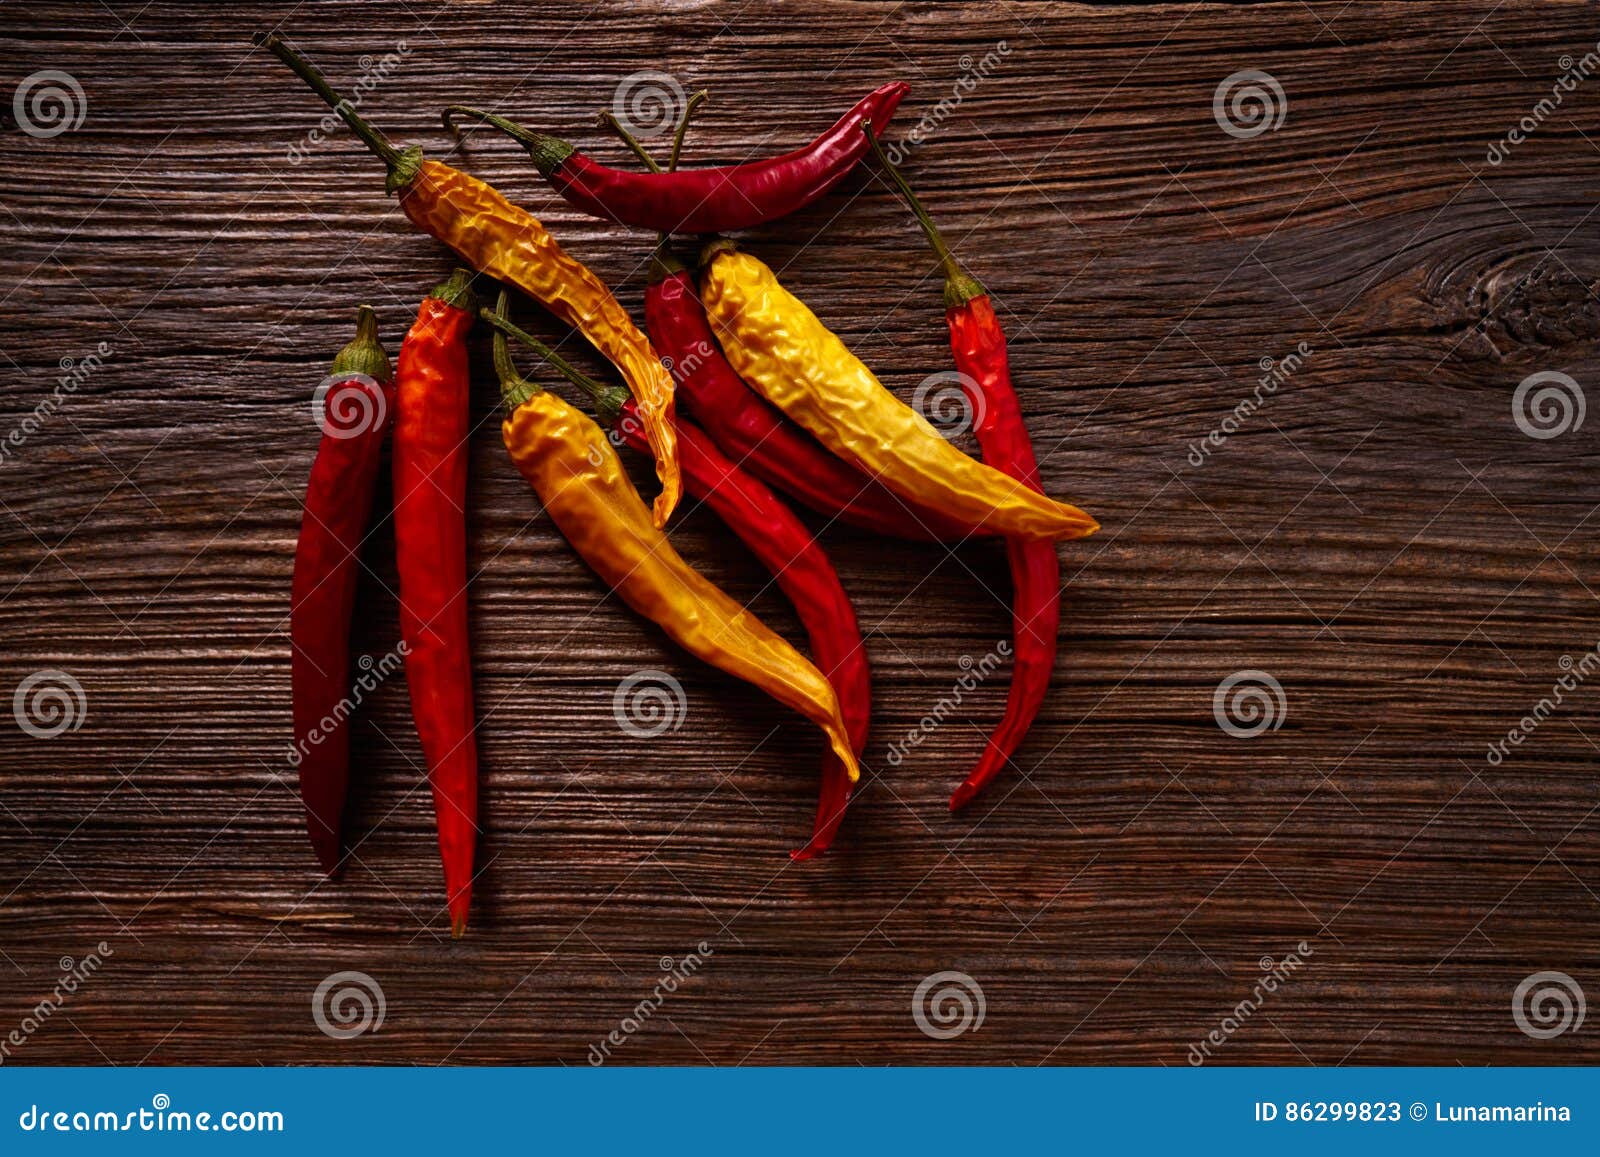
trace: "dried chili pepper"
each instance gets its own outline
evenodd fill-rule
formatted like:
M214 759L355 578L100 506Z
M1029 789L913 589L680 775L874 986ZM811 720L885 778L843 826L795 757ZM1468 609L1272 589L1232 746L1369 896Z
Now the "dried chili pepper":
M415 225L447 245L476 270L517 286L564 322L576 328L617 367L638 403L662 488L653 505L656 525L664 526L678 500L680 489L673 418L673 383L649 343L605 285L588 268L567 254L538 220L481 181L442 163L425 160L419 147L398 150L338 95L316 68L274 34L256 38L305 80L387 166L386 190L399 194L401 208Z
M864 130L879 163L909 205L936 256L944 276L945 314L955 367L974 417L973 428L985 461L1038 492L1043 493L1035 455L1010 376L1005 336L984 286L962 269L906 179L885 155L869 123ZM1060 613L1060 563L1053 543L1007 538L1007 556L1013 584L1013 673L1003 718L989 738L976 766L950 797L952 812L966 805L1004 768L1028 732L1044 700L1055 661Z
M858 758L865 746L870 718L870 672L854 609L828 557L806 527L770 489L722 454L702 430L680 418L678 428L685 491L709 505L769 571L793 606L810 639L814 662L834 688L851 746ZM496 327L493 356L503 389L516 387L519 379L506 347L505 334L519 338L592 399L602 425L616 431L633 449L648 452L630 396L620 387L607 387L581 373L550 349L506 320L504 293L494 312L483 310L481 316ZM844 763L831 750L825 753L817 814L811 839L793 858L809 859L830 847L851 797L853 782Z
M876 533L911 539L961 540L971 529L933 510L909 502L826 449L755 392L739 377L717 346L691 274L662 247L653 260L644 304L650 338L675 376L681 409L704 427L721 448L752 473L818 513Z
M346 727L349 693L349 641L358 574L358 554L370 517L383 443L394 407L391 367L377 337L376 317L369 306L359 308L357 337L337 354L328 379L320 389L323 433L309 478L293 572L290 616L292 697L295 739L292 758L296 761L311 842L324 869L332 875L341 862L341 825L348 787L349 741Z
M960 540L970 530L930 509L916 507L828 451L743 382L718 349L690 272L670 253L667 234L662 233L652 258L645 300L646 326L653 344L675 376L678 400L720 446L753 474L821 514L876 533L917 540ZM706 94L700 91L689 98L675 133L668 172L676 169L689 119ZM662 171L654 159L614 116L602 114L615 133L653 173Z
M544 507L578 554L631 608L658 624L676 643L710 664L761 689L822 728L852 782L858 778L858 766L836 694L825 676L787 643L682 559L650 516L607 437L600 427L555 395L513 374L501 384L507 415L501 432L512 460L542 500Z
M886 124L910 87L899 81L886 84L864 97L829 129L809 144L781 156L734 166L664 172L638 173L609 168L585 156L566 141L526 129L506 118L465 106L451 106L444 114L447 128L456 115L471 117L499 128L524 146L543 176L573 206L598 218L666 233L703 233L733 231L763 224L804 208L838 184L867 151L860 129L864 121Z
M406 672L413 714L426 761L433 797L453 935L464 932L469 909L477 828L477 764L468 627L465 511L470 382L466 339L475 317L470 271L458 269L423 301L417 319L402 344L396 377L397 405L393 451L394 517L402 635L408 646Z
M1099 525L1079 508L1051 500L997 470L967 456L938 433L925 418L894 396L804 304L787 292L768 267L724 238L711 242L702 253L702 300L728 361L745 381L836 454L849 460L909 501L934 509L970 527L1028 539L1074 538L1092 533Z

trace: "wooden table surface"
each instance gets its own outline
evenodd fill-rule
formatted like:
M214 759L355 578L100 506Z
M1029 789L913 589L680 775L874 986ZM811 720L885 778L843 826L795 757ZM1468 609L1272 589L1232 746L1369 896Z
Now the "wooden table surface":
M0 39L7 121L0 139L0 433L0 690L72 678L74 730L0 728L0 1054L7 1063L581 1063L615 1029L614 1063L1191 1063L1203 1041L1220 1063L1595 1063L1600 1033L1576 1023L1579 994L1600 999L1600 692L1596 672L1600 414L1580 417L1600 382L1600 102L1594 6L1527 2L1142 6L862 4L236 4L196 13L158 2L8 6ZM597 586L505 459L484 339L475 353L469 532L483 826L472 930L450 941L427 791L402 676L384 682L353 723L355 864L339 882L318 881L289 764L288 594L301 495L318 437L308 401L361 301L376 305L391 353L449 256L409 227L348 132L311 142L322 106L248 36L275 25L347 86L368 71L362 107L386 130L491 181L528 206L637 313L650 237L587 219L561 202L503 137L443 134L438 110L458 99L500 108L627 164L592 119L628 75L651 68L714 94L689 140L691 164L779 152L887 78L914 85L896 126L925 129L904 166L1000 308L1047 489L1096 513L1102 533L1060 548L1068 587L1053 690L1016 766L965 816L944 807L1004 702L1004 673L986 680L896 766L887 754L1009 632L1008 578L997 548L890 545L831 528L824 537L867 632L876 692L865 784L833 854L807 865L786 857L809 828L821 744L811 727L688 658ZM903 396L947 363L936 273L904 208L865 170L809 210L743 238ZM689 509L672 530L681 552L791 638L795 617L723 526ZM685 689L682 726L650 740L624 734L612 711L619 682L647 668L669 671ZM379 657L398 639L391 533L372 536L354 644ZM382 992L383 1023L345 1040L322 1032L312 1009L319 983L354 970ZM919 984L944 971L973 1007L965 1032L936 1040L912 1012ZM1220 727L1213 695L1239 671L1265 691L1273 725L1251 736ZM631 1030L663 967L694 951L698 970ZM1228 93L1254 82L1274 106L1268 122L1233 119ZM50 1000L66 966L88 978ZM536 333L567 335L523 303ZM1264 962L1288 977L1261 994ZM31 100L54 84L69 107Z

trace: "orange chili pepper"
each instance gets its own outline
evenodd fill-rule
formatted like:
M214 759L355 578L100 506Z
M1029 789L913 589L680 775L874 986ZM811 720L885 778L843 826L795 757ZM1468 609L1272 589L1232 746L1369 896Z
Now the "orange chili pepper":
M448 246L475 269L518 287L584 336L616 366L634 396L662 488L654 503L654 525L663 527L680 499L681 489L674 422L673 381L650 344L603 282L584 265L567 254L540 221L482 181L440 162L426 160L417 146L399 150L343 100L315 67L273 33L255 38L301 76L388 167L387 191L400 194L400 206L413 223Z

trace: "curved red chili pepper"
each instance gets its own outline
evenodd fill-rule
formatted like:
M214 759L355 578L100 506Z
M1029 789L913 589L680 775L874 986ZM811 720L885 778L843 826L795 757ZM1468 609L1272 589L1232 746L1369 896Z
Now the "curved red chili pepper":
M865 745L870 717L870 673L853 606L826 554L805 526L764 483L739 468L696 426L680 418L678 425L684 483L687 492L704 501L728 525L768 571L794 607L810 641L813 661L834 687L852 748L859 756ZM817 813L811 839L791 856L804 861L825 852L833 841L852 794L852 785L846 765L831 751L824 756ZM630 398L616 427L632 449L649 453Z
M432 790L453 935L464 932L469 909L477 825L477 763L467 617L465 511L467 464L469 376L466 338L475 317L468 271L460 270L425 299L400 351L397 374L397 413L393 445L394 515L402 636L408 645L405 674Z
M982 284L961 269L905 178L885 156L869 124L862 129L881 166L910 205L945 274L944 297L953 358L974 419L974 430L985 462L1042 493L1035 455L1010 377L1005 336ZM1053 542L1007 539L1007 555L1013 582L1013 671L1004 716L989 738L979 762L952 794L949 807L955 812L967 804L1003 769L1027 733L1045 697L1056 656L1060 609L1060 567Z
M682 475L687 492L705 502L732 529L773 577L794 608L809 636L813 661L833 685L851 748L859 756L864 749L870 721L870 672L854 609L830 560L808 529L771 489L729 459L703 430L679 416L677 423ZM484 310L481 315L499 330L534 348L545 360L592 398L600 421L637 452L651 454L635 402L625 389L604 387L504 318L504 296L495 312ZM848 767L831 750L824 756L817 814L809 842L790 854L799 861L825 852L833 842L853 791ZM502 382L517 376L500 334L496 335L494 357Z
M1013 586L1013 667L1004 716L989 738L979 762L950 797L951 811L964 807L1005 767L1030 728L1045 697L1056 657L1061 595L1060 566L1054 543L1008 539L1006 545ZM985 462L1043 493L1034 453L1009 374L1006 341L987 294L980 294L945 311L954 362L977 420L973 426Z
M860 128L868 120L881 127L892 116L910 86L904 82L889 82L863 98L827 131L806 146L780 156L741 165L656 173L637 173L611 168L588 158L565 141L521 128L507 119L464 106L453 106L444 113L447 128L455 114L472 116L501 128L524 145L542 174L569 204L595 217L660 232L714 233L749 228L783 217L815 201L840 181L868 150Z
M358 336L336 357L327 387L321 391L323 433L309 478L293 571L290 614L292 703L295 739L290 760L296 762L312 845L325 871L333 874L340 866L342 817L348 788L349 741L346 723L350 709L349 638L358 577L359 550L370 518L382 447L395 405L391 370L377 338L375 314L363 305L358 314Z
M691 273L659 249L645 296L646 328L654 347L668 364L678 384L676 396L682 411L691 415L740 466L819 513L873 532L908 539L962 541L971 534L964 525L936 511L913 506L852 465L834 456L749 387L727 361L716 344Z

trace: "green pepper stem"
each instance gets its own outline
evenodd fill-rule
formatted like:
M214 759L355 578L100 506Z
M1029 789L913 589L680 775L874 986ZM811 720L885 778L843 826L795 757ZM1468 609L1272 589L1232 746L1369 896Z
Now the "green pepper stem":
M540 387L524 378L519 374L511 357L505 334L501 329L508 306L508 294L503 288L499 293L495 309L492 313L486 309L479 310L480 316L494 326L493 349L493 362L501 388L502 400L508 414L542 391Z
M358 308L356 337L336 354L330 370L330 375L365 375L381 383L389 383L393 377L391 364L379 340L376 315L370 305L362 305Z
M659 165L649 153L610 110L602 110L599 114L600 123L607 126L618 136L652 173L662 173Z
M709 99L709 91L702 89L691 95L686 104L675 131L669 162L668 172L677 171L683 143L690 119L698 106Z
M307 58L289 46L275 33L257 33L253 38L254 43L271 51L309 85L346 123L372 152L384 162L388 172L386 186L390 193L411 184L420 172L422 153L417 146L398 151L389 140L356 112L350 102L335 91L325 77Z
M476 301L471 286L475 275L472 270L457 266L448 279L433 289L428 296L442 301L448 305L469 313L476 312Z
M503 116L464 105L452 105L445 109L442 117L445 128L453 132L459 132L453 118L457 116L470 117L500 130L523 146L543 176L548 178L576 151L573 145L561 139L531 130Z
M870 119L863 121L862 127L876 160L911 209L929 242L945 276L944 298L947 308L959 306L987 292L979 282L960 267L936 226L906 179L886 155L874 133Z
M615 426L630 395L627 390L619 386L606 386L578 370L547 345L510 322L503 310L504 296L504 292L495 312L482 310L479 315L495 329L495 361L497 372L501 374L503 392L506 370L502 368L501 353L508 335L530 348L568 380L589 396L603 424L609 428ZM509 350L505 356L505 366L510 367ZM509 372L516 375L512 367Z

